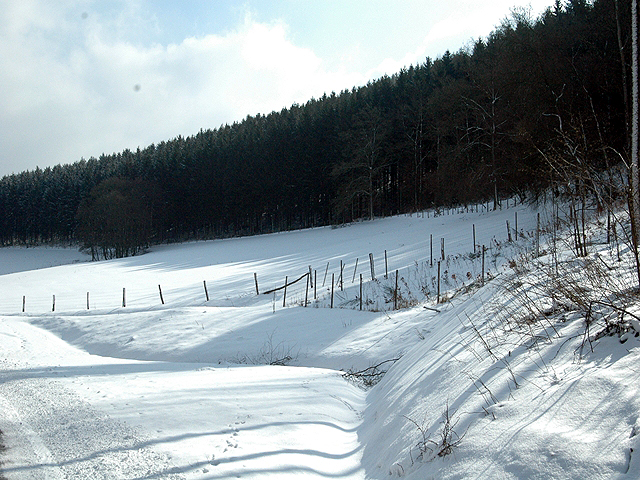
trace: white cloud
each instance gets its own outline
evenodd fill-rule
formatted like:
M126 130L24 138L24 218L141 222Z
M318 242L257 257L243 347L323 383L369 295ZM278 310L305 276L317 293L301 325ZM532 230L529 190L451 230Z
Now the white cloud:
M454 48L450 47L456 43L451 40L459 41L461 35L473 28L474 24L471 19L455 17L449 17L440 21L431 27L421 43L414 51L405 54L399 58L386 58L376 67L370 70L367 75L371 78L379 77L385 73L390 75L401 70L402 68L423 63L428 55L434 58L441 55L448 49L454 51L461 47Z
M344 1L345 11L327 12L324 6L311 11L314 16L298 25L297 37L309 47L297 46L286 22L274 20L259 22L249 13L222 33L181 38L172 43L152 43L163 36L163 27L150 8L157 8L145 0L114 0L108 3L91 0L4 0L0 15L0 174L86 158L137 147L241 120L247 115L266 114L332 91L338 92L423 61L427 55L434 57L448 48L455 50L470 38L489 33L493 21L508 11L507 0L487 2L452 0L453 4L416 1L408 6L387 5L381 10L366 10L365 21L360 21L362 10ZM301 29L315 22L318 15L322 17L311 41ZM334 15L341 15L338 30L332 28ZM381 54L389 58L380 62Z
M0 174L59 163L70 163L80 159L149 144L177 136L194 134L201 128L212 128L244 118L248 114L265 113L305 101L326 91L348 88L365 80L360 75L325 71L321 60L311 50L295 46L289 39L285 25L260 23L247 16L242 24L227 34L188 38L177 44L147 45L133 42L109 30L113 26L95 14L82 17L83 2L68 2L66 11L58 11L45 21L36 13L45 3L20 1L10 2L17 14L0 14ZM128 23L120 16L117 24Z
M368 78L376 78L386 73L390 75L409 65L414 65L424 62L427 56L433 59L443 55L448 49L452 53L468 46L477 39L486 37L499 26L503 19L509 16L516 0L495 0L484 2L480 2L473 0L451 0L447 3L441 2L436 5L434 15L430 18L437 19L424 25L427 31L415 49L398 57L389 57L384 59L374 68L367 73ZM530 9L532 18L537 18L547 7L550 0L530 0L525 8Z

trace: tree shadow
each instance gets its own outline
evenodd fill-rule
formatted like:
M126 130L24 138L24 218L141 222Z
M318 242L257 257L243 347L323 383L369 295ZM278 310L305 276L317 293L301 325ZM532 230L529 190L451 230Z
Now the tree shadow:
M175 466L140 477L131 480L148 480L175 475L180 475L201 468L213 468L223 465L263 459L280 455L290 455L311 456L327 460L344 460L356 455L362 450L362 445L349 451L336 454L318 450L286 448L230 457L225 457L193 463L183 466ZM4 473L11 474L34 472L42 468L58 468L89 461L111 454L121 452L137 451L180 441L218 435L225 435L237 432L233 428L215 431L184 434L137 442L129 447L117 447L99 450L85 456L57 462L41 463L33 465L10 467L5 469ZM357 466L340 473L331 473L300 465L289 465L271 469L256 469L252 470L238 469L238 474L245 475L249 473L260 474L283 472L301 472L312 473L329 478L339 478L351 475L361 469L359 461ZM240 429L240 431L261 430L279 426L311 424L318 425L326 425L348 432L356 431L344 429L337 425L327 422L273 422ZM213 475L207 478L228 478L229 472L225 472L223 476ZM0 480L6 480L0 472Z

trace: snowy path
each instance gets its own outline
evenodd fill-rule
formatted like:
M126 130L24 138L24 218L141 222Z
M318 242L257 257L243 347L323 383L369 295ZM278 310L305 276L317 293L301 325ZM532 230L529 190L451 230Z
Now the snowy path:
M304 474L309 478L317 477L364 478L360 466L361 451L356 431L364 404L364 394L330 370L286 367L250 367L216 368L207 365L132 361L93 356L70 346L50 333L16 319L4 318L0 321L0 425L7 448L2 469L7 479L110 478L134 479L227 478L295 477Z
M25 379L20 381L9 381L0 390L2 397L2 408L12 420L9 426L4 425L4 430L11 440L21 442L12 447L21 455L12 454L4 472L11 478L89 478L98 479L121 478L183 478L182 476L168 473L171 467L166 455L156 453L146 446L133 429L100 413L56 381L37 379Z
M147 446L147 442L134 429L98 411L58 380L36 373L43 368L30 368L32 359L35 355L47 358L56 350L52 348L45 354L39 349L48 344L53 345L59 342L50 342L50 336L25 324L3 321L0 330L5 355L0 360L1 377L0 390L0 407L4 414L0 424L8 447L6 460L3 469L8 478L40 479L77 478L157 478L178 479L184 476L169 473L171 466L166 454L158 454ZM53 373L56 368L52 365L48 370Z

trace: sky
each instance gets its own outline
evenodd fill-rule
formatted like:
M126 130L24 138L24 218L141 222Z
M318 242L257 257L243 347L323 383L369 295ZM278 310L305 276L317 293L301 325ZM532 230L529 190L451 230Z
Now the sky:
M248 115L266 114L328 94L360 86L385 74L392 75L405 66L423 63L427 57L436 58L448 50L453 52L490 33L516 7L530 8L535 18L552 0L447 0L242 0L55 0L0 0L0 176L61 164L150 145L242 120Z

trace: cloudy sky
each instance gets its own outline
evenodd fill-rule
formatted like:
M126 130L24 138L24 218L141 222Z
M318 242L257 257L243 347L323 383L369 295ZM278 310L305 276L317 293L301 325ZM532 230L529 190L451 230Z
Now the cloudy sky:
M182 135L187 136L259 113L267 113L329 93L344 90L425 60L426 56L436 58L447 50L455 51L477 38L486 36L516 6L530 7L535 17L553 0L113 0L0 0L0 176L119 151L145 146Z

